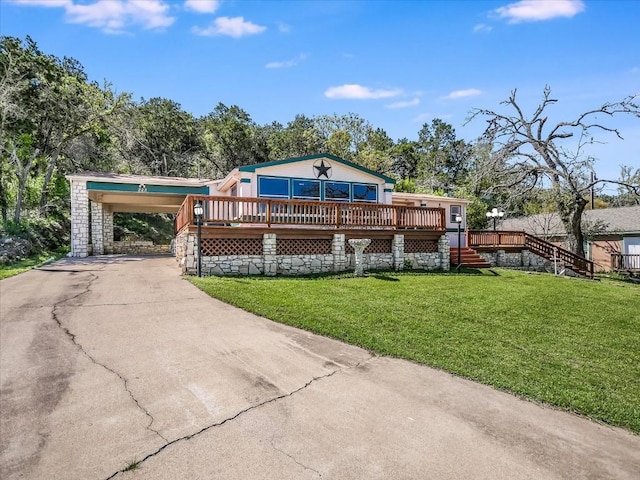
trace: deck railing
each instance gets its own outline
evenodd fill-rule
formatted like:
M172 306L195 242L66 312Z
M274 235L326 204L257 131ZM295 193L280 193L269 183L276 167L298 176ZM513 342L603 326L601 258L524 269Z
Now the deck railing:
M569 268L592 278L594 274L594 263L587 259L545 240L539 238L522 231L468 231L468 243L469 247L474 248L487 247L496 249L508 247L518 247L525 248L540 256L550 259L556 259Z
M445 210L440 208L401 206L384 204L306 201L259 198L188 195L182 205L176 217L175 228L177 233L188 225L195 225L193 210L196 202L200 201L203 206L203 225L218 226L234 226L246 224L273 226L311 226L316 227L414 229L446 230Z
M611 269L616 271L640 272L640 254L629 254L611 253Z
M525 245L525 232L521 231L488 231L468 230L468 243L470 248L477 247L500 246L512 246L516 247Z

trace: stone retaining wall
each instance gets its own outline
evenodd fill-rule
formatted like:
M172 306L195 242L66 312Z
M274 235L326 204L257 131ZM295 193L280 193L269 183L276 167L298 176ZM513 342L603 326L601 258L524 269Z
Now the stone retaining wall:
M113 241L112 253L117 254L151 255L160 254L166 254L171 253L171 245L156 245L151 241Z
M478 254L493 266L514 269L551 273L555 272L554 262L527 250L523 250L519 252L507 252L503 250L498 250L494 252L478 252ZM576 276L575 272L566 267L564 274L568 276ZM558 262L558 272L565 268L562 262Z
M355 266L355 254L346 252L346 239L344 234L334 234L331 243L331 253L288 255L277 255L277 234L264 234L262 242L262 255L232 255L202 256L201 266L203 275L305 275L318 273L337 272L352 270ZM364 253L365 270L400 270L407 268L426 270L450 270L449 241L443 234L438 241L438 252L420 253L404 253L404 235L394 235L390 253ZM175 247L176 258L185 274L197 274L197 235L185 231L176 236Z

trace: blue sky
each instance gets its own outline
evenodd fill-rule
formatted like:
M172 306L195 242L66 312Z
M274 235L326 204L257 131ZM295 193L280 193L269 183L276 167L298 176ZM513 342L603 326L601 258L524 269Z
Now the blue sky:
M499 104L516 87L523 108L533 110L547 84L559 101L549 113L550 121L570 120L581 112L640 92L640 1L537 0L503 1L286 1L194 0L180 1L146 0L0 0L0 30L3 35L32 37L45 53L74 57L82 63L91 80L109 80L117 90L132 92L135 98L159 96L172 99L197 116L208 114L218 102L243 107L257 123L288 122L298 113L307 115L357 113L395 138L415 139L422 124L438 117L454 125L459 136L471 141L483 130L482 120L463 125L471 108L501 109ZM621 130L624 142L606 134L597 137L608 144L593 146L589 153L598 157L598 176L618 178L620 163L640 168L640 119L618 117L608 124Z

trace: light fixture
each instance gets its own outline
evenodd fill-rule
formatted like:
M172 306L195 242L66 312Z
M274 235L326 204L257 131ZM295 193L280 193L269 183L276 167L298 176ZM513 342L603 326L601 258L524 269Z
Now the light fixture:
M204 210L202 202L199 200L195 203L193 211L196 219L197 227L197 276L201 277L202 264L201 257L201 229L202 221Z
M496 230L497 226L497 218L501 218L505 215L504 211L499 210L496 208L494 208L490 211L486 212L486 216L488 219L491 218L493 219L493 227L494 231Z
M456 215L455 219L455 223L457 223L458 227L458 234L457 249L458 247L457 264L456 271L458 271L458 273L461 266L461 230L462 216L460 215Z

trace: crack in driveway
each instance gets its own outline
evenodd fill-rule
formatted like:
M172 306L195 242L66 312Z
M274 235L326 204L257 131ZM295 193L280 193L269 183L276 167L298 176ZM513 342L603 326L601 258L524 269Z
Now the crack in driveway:
M189 440L213 428L221 426L240 417L244 414L268 404L273 403L279 400L290 397L305 389L315 382L332 376L337 373L347 370L357 368L375 358L374 354L369 358L349 367L337 369L332 371L326 375L316 376L300 387L286 394L279 395L241 410L234 415L223 420L207 426L191 434L183 436L166 443L155 451L147 455L137 462L138 467L147 460L157 455L170 446L184 440ZM323 476L317 471L300 463L291 456L273 446L275 450L279 451L303 467L315 472L321 477ZM125 472L126 467L115 472L104 480L110 480L120 474Z
M123 384L125 390L137 407L140 410L148 417L149 423L145 428L159 436L165 443L169 441L157 430L151 427L155 420L148 410L142 406L138 400L133 394L128 385L128 379L112 368L98 361L90 354L86 351L82 344L78 342L75 334L62 324L57 312L59 306L79 306L72 304L66 303L90 292L93 283L98 277L92 273L89 273L91 277L85 289L81 292L73 296L60 301L54 304L51 313L53 319L59 327L76 347L94 364L103 368L117 377Z
M300 462L294 457L290 454L286 452L275 446L273 442L273 437L270 441L270 444L273 449L291 459L293 462L307 470L311 471L317 474L319 478L323 478L323 476L319 471L304 464Z

